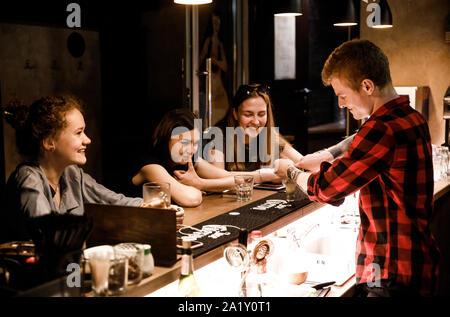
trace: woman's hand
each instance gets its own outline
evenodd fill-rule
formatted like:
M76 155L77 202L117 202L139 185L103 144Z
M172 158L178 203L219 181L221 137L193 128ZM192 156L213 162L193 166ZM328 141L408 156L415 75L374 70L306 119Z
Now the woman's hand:
M176 224L177 230L181 228L183 226L184 216L184 209L181 207L175 205L171 205L166 209L171 209L176 211ZM158 205L159 206L155 206L150 203L143 203L139 206L141 207L150 208L165 208Z
M293 161L292 161L289 159L279 159L274 162L274 171L276 175L282 179L286 179L288 177L287 174L287 169L291 166L295 166Z
M272 168L270 171L265 171L268 170L270 169L262 169L259 170L260 182L263 183L271 183L278 184L282 182L282 180L278 175L277 176Z
M183 227L184 215L184 209L180 207L175 205L171 205L168 209L171 209L176 211L176 222L177 230Z
M188 170L186 171L179 170L175 170L174 173L175 176L179 182L185 185L192 186L200 190L202 190L202 180L203 179L198 176L192 163L192 161L188 161Z
M333 157L329 151L323 150L324 151L319 151L302 157L295 165L295 167L303 169L309 171L314 172L319 170L321 162L326 161L332 162L333 158Z

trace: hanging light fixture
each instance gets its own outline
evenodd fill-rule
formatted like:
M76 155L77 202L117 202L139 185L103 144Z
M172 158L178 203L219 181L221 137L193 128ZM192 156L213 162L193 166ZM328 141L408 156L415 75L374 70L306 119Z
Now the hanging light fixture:
M348 27L348 41L352 40L351 39L351 27L357 25L358 23L356 12L353 0L343 0L340 9L341 14L335 21L334 26L339 27ZM349 110L346 107L346 137L350 136L350 121L351 119Z
M301 0L283 0L285 1L278 0L277 2L275 16L299 16L303 14L302 9Z
M389 28L393 27L392 14L389 5L386 0L380 0L378 4L380 9L380 23L378 24L374 24L373 23L372 28Z
M344 6L340 9L342 9L342 13L335 21L334 26L343 27L345 27L354 26L358 24L357 17L353 0L344 0L342 5Z
M212 0L174 0L174 3L186 5L198 5L212 3Z

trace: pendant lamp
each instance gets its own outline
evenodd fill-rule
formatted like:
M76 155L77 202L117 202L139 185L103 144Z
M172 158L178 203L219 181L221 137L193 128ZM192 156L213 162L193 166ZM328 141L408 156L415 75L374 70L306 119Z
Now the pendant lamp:
M174 0L174 3L186 5L196 5L212 3L212 0Z
M358 24L357 17L353 0L343 0L345 1L340 1L342 2L341 13L336 19L334 25L335 26L341 27L354 26Z
M380 22L379 24L375 24L371 27L373 28L389 28L393 27L392 14L388 3L387 0L380 0L378 4L380 9Z
M347 27L348 31L348 41L352 40L351 39L351 27L358 24L356 12L353 0L341 0L341 6L339 10L340 14L335 21L334 26L339 27ZM346 137L350 136L350 121L351 119L349 110L346 107Z
M299 16L303 14L302 9L301 0L277 0L276 5L276 7L274 15L277 16Z

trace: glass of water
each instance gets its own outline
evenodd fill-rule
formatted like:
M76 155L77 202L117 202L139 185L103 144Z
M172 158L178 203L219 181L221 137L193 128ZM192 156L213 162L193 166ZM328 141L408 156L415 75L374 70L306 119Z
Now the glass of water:
M148 205L148 207L155 208L161 208L165 209L169 208L171 203L171 199L170 184L163 182L150 182L143 185L143 199L144 203Z
M236 194L237 198L237 201L239 201L243 202L252 200L253 188L254 180L253 176L249 175L241 175L237 176L234 176Z

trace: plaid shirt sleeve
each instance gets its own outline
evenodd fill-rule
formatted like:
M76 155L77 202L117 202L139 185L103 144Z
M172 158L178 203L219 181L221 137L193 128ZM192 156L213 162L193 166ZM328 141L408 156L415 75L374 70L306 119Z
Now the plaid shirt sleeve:
M334 205L340 205L344 200L346 196L358 190L370 182L388 169L393 160L393 148L395 143L393 132L382 122L374 120L366 122L361 128L350 145L346 154L340 159L336 160L331 164L327 162L323 162L319 172L311 175L308 180L308 195L311 200L316 200L322 203L328 203Z

